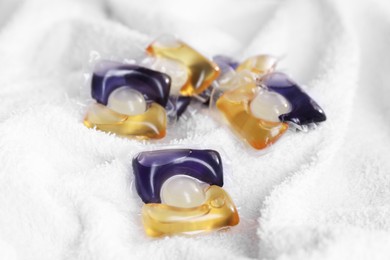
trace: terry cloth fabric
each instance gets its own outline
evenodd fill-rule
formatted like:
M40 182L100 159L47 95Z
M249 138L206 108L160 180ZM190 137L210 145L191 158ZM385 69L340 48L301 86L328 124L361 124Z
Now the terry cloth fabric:
M137 1L115 0L100 1L58 0L3 0L0 6L0 259L303 259L390 259L390 121L390 73L390 5L387 1L285 0L223 0L209 1L149 0ZM286 134L267 154L260 156L245 147L203 109L188 115L161 142L141 142L125 139L84 127L82 121L90 96L84 77L90 68L89 61L101 57L130 59L139 56L147 44L161 33L173 33L207 56L223 54L242 60L254 54L271 54L284 57L279 64L279 69L290 74L325 110L328 120L313 131ZM241 223L230 230L189 237L178 236L159 239L147 238L142 228L140 213L142 204L134 190L131 160L137 152L158 148L162 144L214 149L221 151L225 166L225 188L238 207Z

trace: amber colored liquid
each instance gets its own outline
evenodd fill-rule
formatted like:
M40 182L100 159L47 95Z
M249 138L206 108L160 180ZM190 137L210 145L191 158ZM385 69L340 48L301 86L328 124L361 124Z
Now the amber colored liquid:
M191 232L206 231L223 228L224 227L237 225L239 222L239 217L236 208L228 194L222 189L221 187L212 185L206 192L206 202L201 206L193 208L183 208L175 207L164 204L144 204L142 211L142 218L145 230L148 235L154 237Z
M147 47L146 51L151 55L176 60L187 66L188 70L189 79L185 85L180 89L180 94L184 96L190 96L202 93L205 90L209 87L214 80L218 77L220 73L220 69L214 62L210 61L199 53L186 44L178 40L178 44L173 47L168 47L162 46L156 43L153 43Z
M257 55L259 56L254 56L249 58L243 62L238 66L236 70L239 71L248 70L253 72L257 74L264 74L272 72L276 66L277 60L276 58L268 55Z
M102 131L115 133L119 135L141 139L156 139L163 138L166 134L166 114L165 109L156 103L152 103L146 112L138 115L130 116L121 114L114 111L101 104L96 103L90 107L84 120L84 124L89 128L95 127Z
M254 98L256 86L247 85L227 92L220 97L217 101L216 106L236 134L238 135L254 148L259 150L267 147L276 142L284 132L288 129L288 125L286 123L266 121L255 117L251 114L249 107L249 102Z

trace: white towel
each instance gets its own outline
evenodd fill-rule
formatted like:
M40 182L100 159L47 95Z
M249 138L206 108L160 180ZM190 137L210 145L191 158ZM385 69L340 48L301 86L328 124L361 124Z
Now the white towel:
M223 0L209 1L149 0L137 1L115 0L100 1L58 0L0 1L0 259L331 259L390 259L390 101L389 75L390 67L390 6L386 1L286 0ZM244 146L222 125L209 116L207 109L201 109L169 130L168 137L158 142L137 142L83 127L82 121L90 96L84 77L90 70L90 60L97 57L130 59L141 54L146 44L161 33L174 33L207 56L226 54L242 60L252 55L264 53L284 57L278 67L303 85L305 89L325 110L328 120L309 133L288 132L269 152L261 156ZM144 233L140 217L141 203L133 188L132 157L140 151L164 147L164 145L217 149L222 153L225 169L225 188L237 205L241 219L240 224L228 230L190 237L178 236L151 240Z

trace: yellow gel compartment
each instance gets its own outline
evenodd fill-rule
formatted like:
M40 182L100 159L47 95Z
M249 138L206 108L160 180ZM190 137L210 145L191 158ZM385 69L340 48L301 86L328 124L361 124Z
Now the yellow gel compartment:
M175 39L173 44L164 44L157 40L148 46L146 50L150 55L160 57L171 59L178 61L185 65L188 69L188 80L180 90L180 94L184 96L190 96L199 94L206 90L219 75L220 71L219 67L213 62L209 60L182 41Z
M132 116L122 114L118 113L103 105L98 103L95 103L90 107L84 120L84 125L90 128L96 128L103 131L115 133L119 135L137 138L138 139L158 139L163 138L166 134L166 113L163 107L156 103L152 103L148 109L144 113Z
M237 225L239 222L239 216L235 206L228 194L223 189L214 185L209 187L206 193L206 199L205 203L197 207L191 208L183 208L175 207L164 204L154 204L156 203L145 204L142 209L142 218L146 234L153 237L167 235L188 233L193 232L208 231L225 227Z
M249 106L250 102L255 96L257 86L253 83L251 83L226 92L217 100L216 105L217 109L221 112L228 123L236 134L238 135L254 148L259 150L267 147L276 142L288 128L288 124L280 122L270 122L255 117L251 114Z
M236 71L240 71L247 70L251 71L257 74L266 74L271 72L275 69L277 62L277 58L274 57L269 55L256 55L258 56L253 56L247 59L239 65L236 69Z

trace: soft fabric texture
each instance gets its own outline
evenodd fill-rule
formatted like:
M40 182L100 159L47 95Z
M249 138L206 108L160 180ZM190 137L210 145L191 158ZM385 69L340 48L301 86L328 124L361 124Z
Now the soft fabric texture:
M0 98L0 259L296 259L390 259L390 101L389 75L390 67L389 45L390 7L386 1L286 0L264 0L136 1L114 0L100 1L58 0L0 1ZM138 142L84 127L81 120L91 99L86 78L97 58L130 59L141 55L146 45L161 33L173 33L207 56L226 54L241 60L256 54L271 54L283 57L277 68L292 76L325 110L328 120L311 132L289 132L263 156L251 151L233 136L229 130L211 117L206 109L193 109L169 131L167 138L157 142ZM215 149L221 152L225 169L225 189L237 205L241 219L240 224L229 230L194 236L179 236L156 239L145 237L140 216L142 204L134 189L131 159L137 152L166 147L163 145Z

